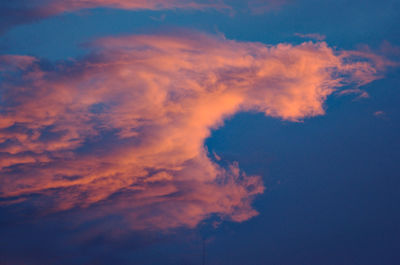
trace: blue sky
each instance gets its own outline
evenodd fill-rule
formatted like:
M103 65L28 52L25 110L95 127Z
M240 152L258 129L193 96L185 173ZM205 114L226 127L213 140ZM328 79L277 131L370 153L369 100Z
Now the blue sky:
M399 126L400 74L398 67L400 52L400 1L316 1L312 0L270 1L251 1L224 1L229 8L196 8L184 6L191 1L166 1L159 5L149 7L146 1L135 1L147 7L138 9L122 5L115 8L94 3L82 8L57 8L61 0L38 1L39 8L30 6L29 1L0 4L0 29L0 160L0 234L0 264L202 264L202 241L206 247L206 264L258 265L265 264L343 265L352 264L400 264L399 162L400 154ZM198 4L222 3L218 1L194 1Z

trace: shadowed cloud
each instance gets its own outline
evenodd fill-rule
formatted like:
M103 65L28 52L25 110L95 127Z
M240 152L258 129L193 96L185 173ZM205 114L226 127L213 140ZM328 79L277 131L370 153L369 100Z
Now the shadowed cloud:
M351 84L358 86L375 80L385 68L386 62L379 57L371 54L349 51L334 51L323 42L317 43L308 42L295 46L286 43L271 47L260 43L238 42L196 33L188 33L180 35L139 35L100 39L91 45L92 54L76 60L51 64L26 56L0 56L1 84L0 93L0 194L3 205L30 205L39 215L73 209L87 214L85 218L94 219L118 214L133 229L165 229L183 226L192 227L210 216L241 222L258 214L251 206L254 196L263 192L264 188L260 176L247 176L236 163L228 164L212 161L203 143L213 130L221 126L226 118L243 111L262 112L266 115L292 121L324 114L323 102L336 88Z

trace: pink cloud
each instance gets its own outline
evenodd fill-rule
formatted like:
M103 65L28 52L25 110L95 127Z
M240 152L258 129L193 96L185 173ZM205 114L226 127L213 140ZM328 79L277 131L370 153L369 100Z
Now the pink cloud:
M388 118L387 114L385 114L387 113L381 110L377 110L379 111L375 111L373 114L374 116L378 118L387 120Z
M42 213L79 209L91 212L91 218L119 214L134 229L165 229L183 226L193 227L210 216L241 222L258 214L251 206L252 198L265 190L259 176L248 176L234 163L224 166L211 160L203 142L211 135L211 130L223 125L224 119L242 111L257 111L273 117L293 121L324 114L324 100L342 85L364 84L379 77L386 63L376 56L348 51L335 51L324 43L307 42L296 46L285 44L270 46L259 43L238 42L196 33L190 33L179 36L157 35L141 35L100 39L92 45L93 52L85 58L63 62L44 68L39 60L31 57L13 56L0 56L0 64L2 84L0 88L0 198L6 198L6 204L21 203L21 198ZM41 195L41 200L30 200L32 194Z
M209 8L218 9L225 9L229 7L221 1L209 0L211 1L187 0L84 0L86 1L78 0L71 0L67 1L61 0L48 0L43 2L42 6L46 7L48 9L52 9L58 12L72 11L81 9L90 8L102 7L134 10L143 9L157 10L170 9L205 9Z
M351 95L353 94L358 95L358 99L364 98L368 98L370 97L368 93L368 92L365 91L358 88L350 88L352 89L347 89L339 91L337 94L340 96L347 95Z
M52 16L58 15L65 12L73 12L84 9L103 8L109 8L131 10L172 10L176 9L189 10L216 10L233 14L235 13L235 7L238 3L234 3L230 0L143 0L52 0L37 0L29 2L22 0L14 0L9 2L5 1L0 3L0 31L5 30L15 25L29 23ZM252 0L236 7L238 9L249 10L254 13L263 13L270 10L274 10L289 1L287 0Z
M58 15L65 12L73 12L84 9L101 8L110 8L132 10L165 10L180 9L203 10L212 9L216 10L232 12L232 7L219 0L211 0L207 1L199 0L67 0L38 0L32 1L15 0L11 1L0 1L0 32L8 29L16 25L30 23L52 16Z

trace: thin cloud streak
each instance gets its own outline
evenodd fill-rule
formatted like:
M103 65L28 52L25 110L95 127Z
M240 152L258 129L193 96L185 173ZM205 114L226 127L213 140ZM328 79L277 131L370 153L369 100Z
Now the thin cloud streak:
M166 229L184 226L191 227L212 216L234 221L241 222L257 215L251 204L255 196L263 192L264 187L260 177L247 175L240 170L237 163L227 164L212 161L204 145L212 130L221 126L226 118L243 111L261 112L268 116L293 121L324 114L324 100L339 87L353 84L359 86L379 78L387 63L378 56L349 51L335 51L324 42L316 43L307 42L296 46L285 44L269 46L260 43L238 42L196 33L178 35L139 35L101 39L92 44L92 54L76 60L51 64L29 56L0 56L1 83L0 89L0 197L5 205L30 205L39 215L71 209L86 213L88 219L118 214L133 229Z
M319 41L323 41L327 38L325 37L327 36L323 35L316 33L311 33L305 34L299 33L295 33L294 35L301 38L311 39Z
M235 1L227 0L210 0L206 1L202 0L83 0L37 0L33 1L19 0L5 1L0 3L0 32L8 30L13 26L30 23L52 16L61 14L65 12L75 12L83 9L104 8L109 8L131 10L172 10L176 9L191 10L217 10L222 12L226 12L232 15L236 12L235 7ZM244 9L248 9L254 13L263 13L267 11L276 9L287 2L287 0L253 0L237 8Z
M102 8L110 8L132 10L160 10L183 9L204 10L208 9L225 10L231 12L231 7L225 4L221 1L176 0L83 0L37 0L33 1L19 0L14 0L12 1L2 1L0 4L0 32L5 31L16 25L31 23L48 17L58 15L67 12L75 12L83 9Z

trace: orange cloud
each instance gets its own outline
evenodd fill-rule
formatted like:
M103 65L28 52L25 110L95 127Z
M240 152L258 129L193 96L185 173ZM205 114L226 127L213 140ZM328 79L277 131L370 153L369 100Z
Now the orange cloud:
M271 47L260 43L239 42L193 33L188 33L180 36L144 35L100 39L92 45L92 53L84 58L50 65L32 57L14 56L0 56L1 81L0 94L0 196L8 204L25 202L41 212L51 212L72 209L87 209L92 217L119 214L135 229L163 229L185 226L193 227L206 218L213 216L240 222L258 214L251 206L254 196L263 192L264 188L260 177L247 175L240 170L237 164L223 165L221 161L213 162L204 146L205 139L210 136L211 130L220 127L226 118L242 111L262 112L266 115L292 121L324 114L324 100L342 85L363 84L379 77L378 73L384 69L385 63L379 57L347 51L339 52L328 47L325 42L315 43L308 42L295 46L286 43Z

